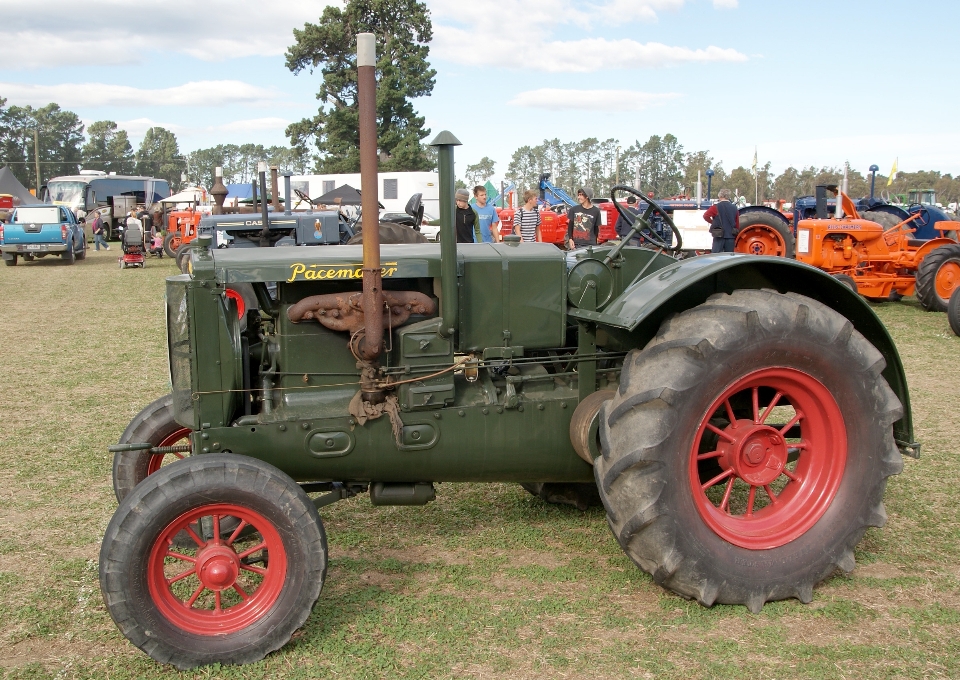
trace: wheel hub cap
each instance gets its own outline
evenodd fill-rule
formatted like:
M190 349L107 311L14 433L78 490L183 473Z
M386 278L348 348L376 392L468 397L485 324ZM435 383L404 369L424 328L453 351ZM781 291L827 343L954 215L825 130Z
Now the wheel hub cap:
M732 469L737 476L753 486L764 486L769 484L781 474L786 465L788 452L784 439L774 427L764 425L756 426L751 420L739 420L725 430L733 438L733 442L723 442L717 447L721 452L720 461L721 467L726 470Z
M222 546L211 546L200 551L197 557L197 574L200 581L205 587L215 591L220 591L232 587L240 574L240 567L237 555L230 547Z

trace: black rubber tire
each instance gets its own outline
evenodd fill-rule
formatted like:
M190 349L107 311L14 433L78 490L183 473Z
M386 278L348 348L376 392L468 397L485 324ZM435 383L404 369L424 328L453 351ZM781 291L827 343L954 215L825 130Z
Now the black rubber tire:
M187 273L187 262L190 252L190 244L183 244L178 249L174 255L178 269L183 273Z
M180 234L171 232L166 235L163 240L163 253L172 258L176 258L177 254L177 250L173 249L171 245L172 241L176 237Z
M135 416L125 429L117 443L122 444L148 442L157 447L165 438L184 428L174 418L173 394L168 394L151 403ZM134 488L148 476L148 468L152 455L147 451L115 452L113 463L113 485L117 501L121 502Z
M67 250L62 253L61 257L64 262L69 265L73 265L76 260L76 256L72 243L68 245Z
M380 238L381 244L398 244L421 243L429 243L428 239L420 232L408 226L390 222L380 222L379 226ZM356 233L352 238L348 240L347 244L357 244L362 243L362 230Z
M796 259L796 243L792 228L785 218L781 218L764 211L747 211L739 215L740 228L735 246L736 252L748 252L740 249L741 239L746 239L751 227L755 225L762 225L776 231L784 243L784 251L783 256L792 259Z
M946 312L949 300L940 297L936 290L935 283L938 272L948 262L960 264L960 244L948 244L936 248L927 254L917 269L916 278L916 296L921 304L927 311Z
M16 266L17 262L17 257L19 257L15 254L10 257L5 257L3 258L5 266Z
M954 334L960 336L960 288L956 288L952 294L948 305L947 314L949 325Z
M833 276L836 280L849 288L853 293L859 294L858 288L854 278L846 274L834 274Z
M286 644L294 632L304 624L320 594L328 567L326 536L316 508L300 487L282 471L262 461L234 454L208 454L176 462L153 475L125 498L108 525L100 552L100 586L107 609L122 633L136 646L160 663L169 663L182 670L209 664L241 664L255 662ZM213 503L239 504L262 515L279 533L287 558L287 570L280 594L267 613L239 632L219 635L197 635L177 626L160 613L147 587L148 560L153 544L167 525L185 512Z
M886 230L891 228L903 221L893 214L881 211L872 210L860 214L863 219L869 220L881 225Z
M593 506L598 506L602 504L596 485L592 483L564 483L550 482L546 483L539 482L535 483L524 483L520 485L531 494L550 504L565 505L570 505L584 511Z
M35 260L35 256L32 254L27 254L23 255L24 262L32 262Z
M887 476L901 472L903 461L893 437L892 425L903 415L901 404L881 375L886 360L843 316L816 301L794 293L782 294L765 290L741 290L713 296L705 303L665 321L657 335L643 350L634 350L626 357L619 392L601 411L602 456L595 460L595 473L612 532L628 556L662 586L709 607L715 603L742 604L757 613L765 602L793 597L811 602L814 586L839 568L849 573L855 566L853 550L869 526L883 526L886 517L882 501ZM808 530L781 546L760 550L741 548L721 538L701 517L692 494L689 468L691 451L703 414L728 385L748 374L765 367L794 367L814 377L831 393L845 419L848 444L847 460L833 502Z
M87 243L83 242L83 247L76 254L76 260L85 260L87 252L86 244Z

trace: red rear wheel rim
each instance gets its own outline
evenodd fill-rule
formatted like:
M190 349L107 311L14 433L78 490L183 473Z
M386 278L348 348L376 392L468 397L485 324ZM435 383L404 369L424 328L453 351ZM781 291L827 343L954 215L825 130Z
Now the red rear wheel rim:
M175 252L182 244L182 239L176 236L171 239L170 246L171 250Z
M767 368L745 375L726 388L707 410L696 433L691 454L689 479L695 504L702 519L721 538L740 547L759 550L779 547L804 535L823 515L837 494L847 459L846 431L842 414L830 391L818 379L791 367ZM701 479L701 470L710 479Z
M159 470L163 465L165 459L169 460L172 458L181 459L185 457L183 453L171 453L167 454L156 454L151 456L148 463L147 474L152 474ZM166 437L157 445L159 447L172 446L189 436L190 428L181 428Z
M773 228L761 225L753 225L742 230L735 243L735 252L758 255L785 256L786 252L786 245L782 236Z
M204 505L183 514L166 526L155 541L148 560L147 585L152 601L167 621L186 632L198 635L223 635L240 631L264 617L279 598L287 572L287 556L280 536L273 524L257 512L236 504L222 503ZM229 516L240 521L230 536L221 537L220 522ZM181 531L189 535L193 544L188 547L174 547L173 540ZM209 527L212 537L208 541L201 538L201 526ZM249 526L256 531L241 540L240 535Z
M949 300L952 293L960 283L960 262L951 260L944 263L938 270L935 277L935 287L937 295L944 300Z

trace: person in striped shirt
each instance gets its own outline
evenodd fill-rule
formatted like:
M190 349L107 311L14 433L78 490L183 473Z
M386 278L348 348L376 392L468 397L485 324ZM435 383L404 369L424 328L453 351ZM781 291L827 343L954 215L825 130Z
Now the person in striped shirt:
M523 195L524 201L524 205L517 210L514 216L514 233L520 236L523 242L537 242L541 241L541 234L540 230L541 220L541 216L536 207L538 193L534 190L526 190Z

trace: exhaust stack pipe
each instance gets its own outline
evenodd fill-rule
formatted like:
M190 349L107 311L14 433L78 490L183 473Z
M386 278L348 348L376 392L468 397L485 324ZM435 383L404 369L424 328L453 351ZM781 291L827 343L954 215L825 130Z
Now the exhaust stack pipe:
M441 261L441 285L443 293L441 310L442 318L439 333L443 338L454 338L458 324L457 252L455 222L455 196L454 147L462 144L450 131L441 131L429 145L438 149L440 227Z
M383 301L380 256L378 182L378 166L376 114L376 55L375 36L371 33L359 33L357 37L358 92L361 186L363 269L363 290L361 299L365 322L364 336L359 344L359 356L366 361L375 361L381 355L383 340Z

